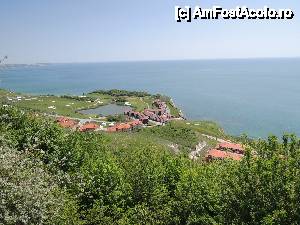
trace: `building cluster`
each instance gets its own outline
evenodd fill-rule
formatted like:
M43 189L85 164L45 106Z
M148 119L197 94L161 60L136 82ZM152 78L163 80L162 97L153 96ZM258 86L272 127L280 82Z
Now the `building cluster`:
M205 157L206 161L219 160L230 159L237 160L241 160L244 155L245 151L242 145L228 142L223 142L219 144L218 145L215 149L210 149L207 153Z
M138 112L131 110L124 112L124 114L130 117L134 118L138 120L143 124L147 124L149 121L149 117L148 117L142 113L140 112Z
M110 132L123 132L130 131L140 128L142 126L142 122L139 120L136 120L132 121L124 123L114 124L116 125L107 128L107 131Z
M93 131L98 129L101 127L97 124L92 122L87 122L83 124L81 124L77 121L69 118L63 117L58 117L56 121L61 127L66 128L72 129L74 130L78 130L82 132L89 131Z
M97 124L92 122L88 122L79 127L79 131L83 132L90 131L94 131L100 128L101 127Z
M56 119L56 121L61 127L65 128L76 129L78 125L78 122L75 120L64 117L60 117Z
M131 110L125 112L125 115L130 116L128 117L134 118L140 121L140 122L144 124L148 124L149 120L163 124L165 123L172 118L171 114L169 113L168 108L165 102L162 101L158 99L153 102L153 106L156 108L148 109L144 109L144 111L142 112L138 112Z
M120 132L131 131L140 128L143 124L147 124L151 121L163 124L172 118L166 103L158 99L153 102L153 108L149 109L144 109L143 113L131 110L125 112L124 114L128 116L132 121L122 123L110 124L106 129L102 127L107 125L100 126L96 123L92 122L87 122L83 124L75 120L69 118L63 117L59 117L56 122L62 127L82 131L82 132L87 131L102 130L110 132Z
M142 122L138 120L135 120L124 123L116 123L118 124L111 123L108 128L104 128L96 123L92 122L88 122L81 124L77 121L69 118L63 117L58 117L56 121L60 126L64 128L68 128L73 130L77 130L82 132L100 130L111 132L122 132L134 130L139 128L142 126Z

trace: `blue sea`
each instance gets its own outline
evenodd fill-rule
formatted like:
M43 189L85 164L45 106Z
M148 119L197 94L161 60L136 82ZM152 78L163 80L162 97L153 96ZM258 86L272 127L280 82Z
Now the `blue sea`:
M246 133L252 137L265 137L271 134L282 135L283 132L293 132L300 136L300 58L292 59L252 59L228 60L165 61L96 63L66 64L24 65L0 67L0 88L21 92L39 94L80 94L99 89L118 89L143 90L153 93L162 93L172 97L175 102L183 111L187 118L195 120L211 120L216 121L229 133L235 135Z

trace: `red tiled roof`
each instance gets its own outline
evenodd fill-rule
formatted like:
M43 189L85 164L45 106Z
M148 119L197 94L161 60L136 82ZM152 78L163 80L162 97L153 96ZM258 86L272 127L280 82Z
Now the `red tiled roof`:
M59 125L62 127L67 128L71 128L75 126L77 124L73 121L65 121L63 122L59 122Z
M232 143L223 142L219 144L219 148L223 148L232 149L244 151L244 149L241 144L238 144Z
M116 130L126 130L131 128L132 127L128 124L126 123L123 123L115 125Z
M109 132L116 132L117 131L115 126L111 127L108 127L107 130Z
M99 125L94 123L87 123L85 124L80 127L80 131L93 130L97 129L98 127L99 129Z
M206 156L210 156L214 158L226 158L227 155L225 151L221 151L216 149L211 149L208 151Z
M61 127L68 128L72 128L76 126L77 124L78 123L74 120L64 117L58 117L60 118L56 118L58 119L56 120Z
M236 160L240 160L244 157L243 156L242 154L232 153L228 152L230 153L228 153L232 159Z
M128 130L132 127L142 124L141 121L137 120L132 121L127 123L123 123L117 124L115 126L107 128L107 131L110 132L114 132L122 130Z
M135 120L127 123L131 126L136 126L141 124L141 121L137 120Z
M126 124L123 125L123 128L126 129L130 129L132 127L130 125L126 123Z
M130 129L131 128L129 124L123 123L120 124L116 126L120 129Z
M116 129L117 130L122 130L123 129L123 125L122 124L118 124L114 126Z
M211 151L210 149L206 155L206 158L209 157L220 159L226 159L241 160L243 156L242 154L233 153L219 150L215 149L211 149Z
M55 120L58 122L63 122L69 120L71 120L65 117L59 117Z

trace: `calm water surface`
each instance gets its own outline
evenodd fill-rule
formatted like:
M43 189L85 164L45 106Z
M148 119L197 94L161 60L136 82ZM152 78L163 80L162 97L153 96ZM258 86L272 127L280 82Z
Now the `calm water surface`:
M237 135L244 132L254 137L265 137L271 133L280 135L285 131L300 134L300 59L258 59L256 60L218 60L184 61L133 62L111 63L69 64L52 64L41 66L22 66L6 68L0 68L0 87L16 91L39 94L82 94L97 89L109 89L113 88L135 90L144 90L153 93L161 93L171 96L177 105L182 108L188 118L198 120L213 120L219 122L227 132Z

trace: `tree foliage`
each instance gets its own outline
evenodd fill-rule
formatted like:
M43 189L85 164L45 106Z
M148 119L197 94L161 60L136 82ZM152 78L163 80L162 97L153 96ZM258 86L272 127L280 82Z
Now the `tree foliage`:
M90 93L91 94L95 93L97 94L101 94L108 95L116 97L122 97L126 96L133 97L141 97L152 96L148 93L143 91L133 91L123 90L114 89L110 90L97 90Z
M0 194L0 224L42 224L65 223L66 217L72 216L76 216L76 210L73 214L71 209L76 206L72 202L68 200L65 193L59 188L58 184L59 177L55 176L43 169L42 163L38 160L32 160L26 153L22 153L5 146L0 146ZM66 209L67 205L70 209Z
M241 162L229 160L209 163L191 161L182 155L174 155L163 145L151 138L154 131L156 135L163 135L173 141L189 147L194 141L195 133L171 125L147 131L146 135L136 134L126 135L116 134L71 132L61 129L50 120L34 114L22 112L12 108L0 108L0 146L1 155L0 159L1 187L0 224L82 224L86 225L101 224L300 224L300 142L296 136L287 134L280 140L272 136L265 140L247 142L249 145L245 156Z

